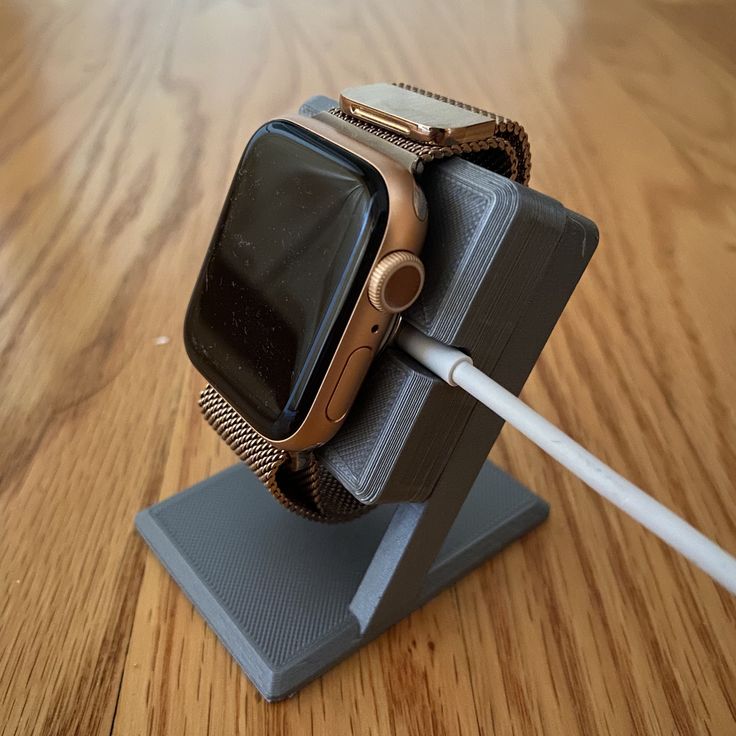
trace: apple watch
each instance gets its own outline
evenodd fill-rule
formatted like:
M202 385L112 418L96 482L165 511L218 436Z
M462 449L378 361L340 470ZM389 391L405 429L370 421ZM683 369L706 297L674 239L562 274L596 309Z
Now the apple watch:
M367 372L401 313L419 296L425 279L420 252L430 216L420 184L424 168L456 154L526 185L531 161L527 136L519 124L477 108L406 85L374 84L343 90L338 108L311 117L287 116L266 122L253 134L242 155L189 303L184 328L185 347L192 362L208 383L199 400L205 418L281 503L294 512L318 521L345 521L368 510L319 464L311 450L331 439L344 421Z

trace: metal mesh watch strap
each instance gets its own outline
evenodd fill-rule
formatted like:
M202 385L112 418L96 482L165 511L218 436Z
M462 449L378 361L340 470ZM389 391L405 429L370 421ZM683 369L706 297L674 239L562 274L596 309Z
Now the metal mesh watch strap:
M415 141L396 133L351 116L338 108L331 109L330 114L416 155L417 159L424 164L454 156L460 156L478 165L525 185L529 182L531 163L531 152L527 133L519 123L486 110L403 83L396 83L396 86L482 115L495 123L495 130L492 136L471 142L451 145L435 145L428 143Z
M208 385L202 392L199 404L205 418L241 460L245 462L277 500L289 510L309 519L324 522L342 522L358 517L372 508L359 502L344 486L319 464L313 453L292 454L276 448L254 430L212 386ZM389 143L410 154L409 161L414 162L412 169L421 170L425 164L454 156L461 156L476 164L523 184L528 183L531 161L527 134L519 124L506 118L412 86L399 84L404 88L484 115L495 122L493 135L479 140L451 145L436 145L412 140L349 115L336 108L328 112L343 127L354 126L377 137L383 145Z
M277 500L289 510L314 521L333 522L347 521L364 513L371 508L359 502L327 471L319 465L313 453L302 453L297 457L276 448L255 431L212 386L208 385L201 393L199 405L205 418L240 459L245 462Z

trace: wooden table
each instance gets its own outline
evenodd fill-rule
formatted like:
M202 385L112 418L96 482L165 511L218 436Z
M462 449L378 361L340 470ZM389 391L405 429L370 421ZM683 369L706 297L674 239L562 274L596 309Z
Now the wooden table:
M494 459L553 504L547 523L286 703L264 702L132 529L136 511L234 462L199 416L195 397L201 381L186 359L179 336L185 305L239 153L257 123L294 107L309 95L367 81L403 79L523 120L534 145L532 185L596 220L603 234L598 252L525 389L526 400L725 547L736 552L736 211L736 6L729 0L704 4L670 1L419 2L152 2L145 0L5 1L0 7L0 356L3 380L0 455L0 728L2 734L536 734L728 734L736 732L736 599L591 493L509 428L493 451Z

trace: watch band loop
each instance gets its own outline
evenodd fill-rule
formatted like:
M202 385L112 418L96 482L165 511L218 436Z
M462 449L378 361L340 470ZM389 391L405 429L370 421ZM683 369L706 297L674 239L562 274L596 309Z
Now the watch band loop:
M341 483L319 464L313 453L302 456L303 462L294 463L288 452L276 448L253 429L237 412L211 385L207 385L200 395L199 405L206 420L240 459L245 462L278 501L289 510L314 521L331 522L347 521L366 513L371 507L362 504L343 487Z
M495 131L492 136L468 142L449 145L438 145L413 140L375 124L354 117L337 107L330 110L330 114L357 127L412 153L423 164L455 156L460 156L482 167L493 171L522 184L528 184L531 166L531 152L527 133L519 123L486 110L403 83L396 83L396 86L482 115L495 123Z

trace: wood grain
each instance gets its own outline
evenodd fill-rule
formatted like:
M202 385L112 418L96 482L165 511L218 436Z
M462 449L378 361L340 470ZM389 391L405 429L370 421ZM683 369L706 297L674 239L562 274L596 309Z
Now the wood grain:
M533 144L532 184L599 222L602 244L523 393L529 402L731 551L736 551L736 235L736 7L730 2L568 0L351 3L243 0L5 2L0 5L0 363L4 385L0 407L0 734L606 734L727 734L736 732L736 600L600 500L512 431L504 431L493 458L552 503L550 521L286 703L269 705L261 699L132 530L135 511L233 462L198 416L194 400L200 381L186 360L179 337L185 304L240 149L258 122L293 108L308 95L366 81L403 79L523 120Z

